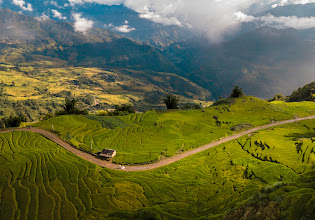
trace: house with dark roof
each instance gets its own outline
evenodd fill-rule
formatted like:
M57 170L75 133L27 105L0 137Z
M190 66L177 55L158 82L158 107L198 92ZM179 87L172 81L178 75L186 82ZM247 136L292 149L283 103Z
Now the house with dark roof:
M105 149L98 155L105 158L112 158L116 156L116 150L110 149Z

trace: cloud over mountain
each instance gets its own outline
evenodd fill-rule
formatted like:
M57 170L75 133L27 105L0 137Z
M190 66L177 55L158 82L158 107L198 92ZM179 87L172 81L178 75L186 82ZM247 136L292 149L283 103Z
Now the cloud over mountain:
M81 32L85 34L87 31L93 27L94 22L85 18L83 18L81 13L76 13L72 14L72 15L75 21L74 26L74 30L77 32Z
M139 13L139 17L150 20L154 22L166 25L174 25L181 26L192 29L195 32L204 34L213 42L218 42L222 40L226 34L230 34L239 28L240 18L236 18L235 16L247 13L250 13L250 11L253 6L271 8L291 4L303 4L315 2L315 0L258 0L197 0L193 1L189 0L68 0L72 5L88 3L93 3L107 5L118 5L123 4L127 7ZM295 17L278 17L268 16L257 18L247 16L246 18L248 23L248 19L268 25L274 25L274 27L285 27L304 28L312 26L313 18L303 18L299 19ZM134 30L126 25L116 27L116 30L124 32L129 32Z
M146 19L167 26L176 26L191 30L191 32L203 35L210 39L211 42L216 43L225 39L225 36L230 36L237 31L242 22L253 22L258 25L269 25L273 27L279 28L291 27L299 29L303 29L313 27L314 19L311 17L299 18L294 16L282 17L277 17L274 15L258 17L252 17L256 12L291 4L303 4L315 2L315 0L193 0L195 1L187 0L64 0L44 1L44 5L50 8L45 13L60 20L67 20L66 17L70 18L72 13L81 14L84 10L84 4L98 4L111 6L116 5L122 5L138 13L139 18ZM75 19L75 26L79 32L83 26L84 32L94 25L100 21L95 20L87 20L81 17L81 19ZM141 29L138 27L133 27L127 24L117 24L111 29L124 33L135 32ZM29 0L11 0L16 5L25 11L33 10L31 3L24 2ZM62 10L68 8L68 14Z
M295 16L290 16L286 17L284 16L276 17L272 15L269 14L265 16L257 17L252 16L245 14L241 12L237 12L236 14L235 12L236 21L240 23L247 22L254 22L261 26L270 26L278 28L286 28L291 27L297 29L305 29L314 28L315 26L315 17L305 17L299 18Z
M52 12L54 17L59 19L62 20L66 20L67 18L66 17L62 15L63 14L58 11L53 9L52 8Z

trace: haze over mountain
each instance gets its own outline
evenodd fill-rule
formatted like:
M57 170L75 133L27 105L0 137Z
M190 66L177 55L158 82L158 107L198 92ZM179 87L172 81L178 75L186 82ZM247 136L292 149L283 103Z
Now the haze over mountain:
M291 88L299 87L315 79L314 67L315 46L313 41L306 40L302 37L300 32L292 28L281 30L269 27L262 27L250 32L242 35L237 38L225 43L218 45L205 47L205 42L200 42L189 43L174 45L172 48L170 57L176 57L177 65L186 72L184 76L213 92L214 97L227 96L229 91L228 89L233 85L239 85L244 88L246 93L264 98L269 97L276 93L283 93L288 95Z

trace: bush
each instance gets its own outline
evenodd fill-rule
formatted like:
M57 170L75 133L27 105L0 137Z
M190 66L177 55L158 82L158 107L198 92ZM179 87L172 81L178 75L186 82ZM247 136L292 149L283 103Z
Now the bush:
M190 109L202 109L201 105L197 104L183 104L185 105L181 106L181 109L185 110Z
M281 94L277 94L271 99L267 101L286 101L287 99L287 97Z
M239 131L244 129L248 129L252 127L253 125L249 123L242 123L238 124L230 128L231 131Z
M229 105L230 107L230 105L235 104L235 99L231 98L227 98L229 99L220 99L213 104L213 106L225 105Z

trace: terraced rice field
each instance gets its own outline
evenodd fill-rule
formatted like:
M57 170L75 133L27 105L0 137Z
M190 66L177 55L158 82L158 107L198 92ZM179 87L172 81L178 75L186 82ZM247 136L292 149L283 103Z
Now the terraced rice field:
M63 116L51 119L38 124L41 128L55 131L66 140L70 142L75 146L94 153L98 152L105 148L116 149L118 155L114 158L114 162L125 164L138 164L149 163L157 161L164 157L169 157L182 152L201 146L210 142L234 133L229 129L238 125L246 123L255 126L271 123L273 121L278 121L290 119L296 116L306 116L311 114L315 114L315 104L311 102L306 102L297 104L280 102L270 103L251 97L246 97L241 99L237 99L235 104L215 106L200 110L174 111L161 112L151 111L144 113L118 117L89 116L85 117L81 116ZM213 117L218 117L218 123ZM91 142L93 147L91 150Z
M0 135L0 219L151 219L169 218L174 219L220 219L234 207L243 207L253 203L256 198L278 202L282 211L280 215L284 218L300 219L314 212L315 191L314 187L315 173L314 169L315 155L314 149L315 125L315 120L311 120L288 125L284 125L270 129L224 144L165 167L150 171L129 173L103 169L83 160L68 152L54 143L37 134L26 132L13 132ZM263 191L265 196L268 190L267 198L261 196Z

